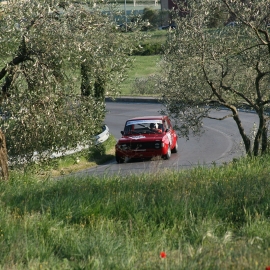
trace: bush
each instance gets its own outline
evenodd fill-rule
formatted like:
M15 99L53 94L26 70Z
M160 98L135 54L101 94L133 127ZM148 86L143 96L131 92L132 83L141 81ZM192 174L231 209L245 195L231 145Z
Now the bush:
M157 75L150 75L150 76L142 78L136 78L133 85L132 90L132 94L149 95L155 94L154 95L158 94L158 89L159 79Z
M149 23L149 24L155 27L159 26L158 25L159 19L160 17L159 12L160 11L149 8L145 8L143 12L142 19L144 21L150 22Z
M162 54L163 52L163 44L161 43L146 43L141 45L140 44L140 48L139 45L135 51L134 49L133 55L143 55L141 56L150 55L155 55Z

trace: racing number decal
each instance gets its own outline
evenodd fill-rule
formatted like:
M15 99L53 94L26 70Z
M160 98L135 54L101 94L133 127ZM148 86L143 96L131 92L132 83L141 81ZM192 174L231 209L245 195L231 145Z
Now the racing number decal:
M171 130L170 131L171 126L170 123L167 122L167 121L163 121L165 122L163 123L166 131L167 129L168 131L166 134L168 138L170 145L172 145L172 141Z
M172 137L170 132L167 132L167 136L169 140L170 144L171 146L172 144Z

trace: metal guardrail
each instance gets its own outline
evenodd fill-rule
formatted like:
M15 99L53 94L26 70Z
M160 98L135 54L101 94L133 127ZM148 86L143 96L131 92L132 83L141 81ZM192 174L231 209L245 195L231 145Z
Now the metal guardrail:
M94 137L94 145L98 145L106 141L109 137L109 130L108 126L104 125L103 127L103 131L99 134ZM79 146L75 149L66 151L64 153L60 151L58 152L53 153L50 157L50 158L54 158L68 155L76 153L86 149L90 146L88 145L83 146L77 145Z
M109 128L105 125L104 124L103 131L103 132L95 136L95 145L101 144L102 143L106 141L109 137Z
M77 153L88 148L91 145L78 145L76 149L66 150L68 151L62 150L56 151L49 156L50 159L52 159L56 158L73 154ZM103 143L108 139L110 134L109 132L109 128L105 125L104 124L102 132L94 137L94 145L96 146ZM34 152L32 157L32 161L35 162L39 160L39 154L36 152ZM21 158L19 162L17 161L16 160L16 164L24 164L28 162L23 158ZM44 154L44 156L48 154L46 151L42 154ZM12 165L12 162L9 162L9 165Z

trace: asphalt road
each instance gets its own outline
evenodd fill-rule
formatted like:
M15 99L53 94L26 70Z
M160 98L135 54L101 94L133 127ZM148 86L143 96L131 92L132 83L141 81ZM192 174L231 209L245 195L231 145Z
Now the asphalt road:
M107 164L86 170L82 172L83 175L87 174L104 175L124 175L132 173L155 172L158 170L173 169L179 170L189 168L200 165L205 166L211 166L213 163L220 164L231 161L234 157L239 157L244 154L243 147L240 146L241 138L236 125L232 118L228 118L221 121L209 119L205 119L204 124L204 133L199 137L192 137L188 140L180 137L178 141L179 147L178 153L172 155L169 161L160 159L141 161L128 161L127 163L117 164L114 160ZM104 123L109 127L110 133L118 140L121 136L120 131L123 130L126 119L138 116L157 115L162 108L162 105L157 103L124 102L107 102L106 107L108 112ZM243 126L247 128L246 132L249 133L257 119L255 114L241 112ZM213 111L212 116L220 117L229 113L223 109L222 111Z

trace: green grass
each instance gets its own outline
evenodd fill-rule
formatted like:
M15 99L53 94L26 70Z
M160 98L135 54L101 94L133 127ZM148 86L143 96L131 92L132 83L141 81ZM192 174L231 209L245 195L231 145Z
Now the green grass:
M162 55L147 55L143 56L134 56L134 63L132 68L127 71L127 79L120 84L120 91L122 95L131 95L134 82L136 78L145 78L152 75L159 75L161 72L161 67L160 63L162 59ZM157 30L155 31L148 31L149 36L150 37L139 43L143 46L146 44L165 44L167 37L168 31L162 30ZM133 35L132 32L127 35Z
M45 166L34 166L24 174L17 171L11 171L11 179L7 182L0 182L0 269L155 269L265 269L270 263L270 179L269 156L250 160L245 159L233 162L227 166L208 169L198 168L178 172L169 170L162 173L125 176L107 176L99 178L93 176L81 177L69 176L60 180L51 177L66 174L92 166L113 158L113 146L115 142L112 136L105 145L82 153L55 160ZM122 94L130 94L134 79L159 73L160 56L137 56L133 69L129 71L128 78L121 86ZM159 255L162 250L168 255L162 260Z
M27 172L34 173L37 177L41 178L54 177L66 175L105 163L110 160L114 159L114 148L116 140L113 136L109 136L109 138L103 143L96 146L94 145L88 149L82 151L77 153L49 160L43 163L33 164L29 164L26 168L22 168Z
M161 60L161 56L159 55L152 55L150 56L136 56L135 59L133 67L129 70L128 71L127 78L120 86L120 91L122 95L130 95L132 91L133 84L136 78L145 78L151 75L158 74L160 73L160 66L159 64Z
M162 30L154 30L156 31L151 31L149 32L151 36L151 38L150 39L152 43L156 43L159 42L165 43L167 39L168 31Z
M97 178L90 175L84 178L71 177L57 181L51 179L39 180L29 175L12 174L10 182L0 182L0 263L1 269L263 269L270 264L270 181L269 156L251 160L244 159L226 166L208 169L198 168L178 172L170 170L152 175L148 174ZM164 260L159 257L160 251L165 251L167 256Z

